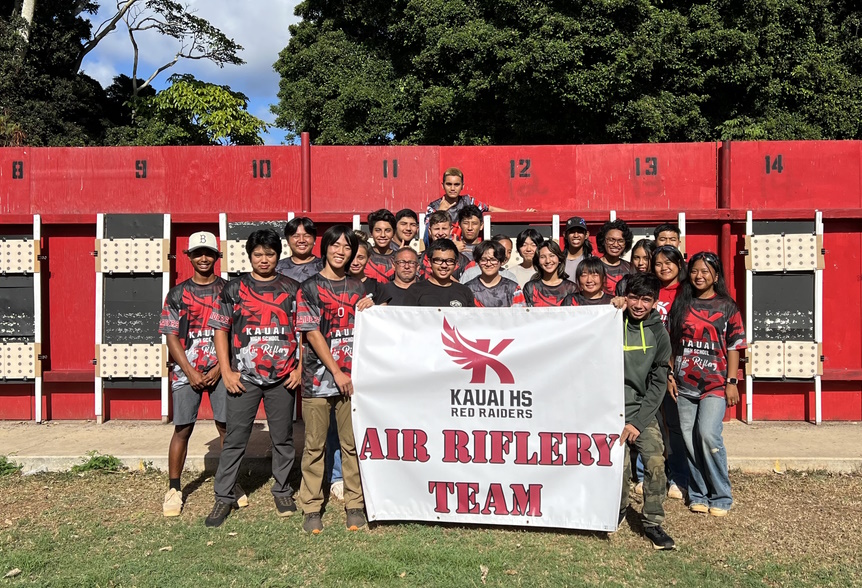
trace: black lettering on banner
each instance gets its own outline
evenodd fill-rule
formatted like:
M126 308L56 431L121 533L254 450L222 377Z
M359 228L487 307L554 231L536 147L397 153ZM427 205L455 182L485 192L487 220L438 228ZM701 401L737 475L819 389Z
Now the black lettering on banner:
M769 155L765 155L765 170L767 175L774 171L778 173L782 173L784 168L783 165L782 154L778 154L773 158Z
M24 178L24 161L12 161L12 180L19 180Z
M398 160L393 158L392 163L392 178L398 178ZM383 177L388 179L389 175L389 160L383 160Z
M517 162L517 169L516 166L516 160L510 160L510 178L527 178L531 177L530 169L531 167L531 159L519 159Z
M253 178L271 178L271 160L265 159L267 160L253 160L252 164L253 170Z
M135 176L138 179L147 179L147 160L137 160L135 166L136 171Z
M647 176L658 176L658 157L645 157L643 167L642 167L640 158L635 158L635 168L636 176L646 175Z

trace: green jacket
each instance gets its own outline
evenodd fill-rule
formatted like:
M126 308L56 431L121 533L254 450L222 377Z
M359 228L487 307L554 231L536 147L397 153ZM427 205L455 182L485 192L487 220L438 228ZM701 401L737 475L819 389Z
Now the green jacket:
M625 416L626 424L630 424L642 432L654 419L666 393L671 349L669 336L660 319L658 312L653 310L649 316L641 322L633 322L626 311L624 321L624 348Z

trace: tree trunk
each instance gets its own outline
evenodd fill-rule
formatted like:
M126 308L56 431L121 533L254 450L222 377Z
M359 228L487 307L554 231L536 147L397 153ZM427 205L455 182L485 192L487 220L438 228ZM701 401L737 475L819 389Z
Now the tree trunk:
M29 43L29 36L33 21L35 9L36 0L23 0L21 15L27 24L19 31L26 42Z

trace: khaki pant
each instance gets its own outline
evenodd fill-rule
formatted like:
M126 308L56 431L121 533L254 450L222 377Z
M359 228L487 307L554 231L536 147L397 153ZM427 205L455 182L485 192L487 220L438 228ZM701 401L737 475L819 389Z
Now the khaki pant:
M301 463L302 479L297 501L305 514L321 512L323 501L323 491L325 447L331 412L334 405L335 415L342 455L342 469L344 488L344 500L346 509L364 508L364 504L351 416L352 404L349 397L341 395L333 397L302 399L302 415L305 426L305 444Z

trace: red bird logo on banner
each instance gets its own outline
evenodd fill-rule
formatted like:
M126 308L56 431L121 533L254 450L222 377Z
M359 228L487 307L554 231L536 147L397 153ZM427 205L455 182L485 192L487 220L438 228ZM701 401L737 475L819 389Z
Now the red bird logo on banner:
M455 363L461 365L464 370L470 369L474 371L470 383L485 383L486 373L486 368L490 367L498 376L501 384L514 384L514 378L511 371L496 357L512 343L515 339L503 339L491 350L489 339L480 339L473 341L463 337L444 317L442 339L446 353L453 358Z

